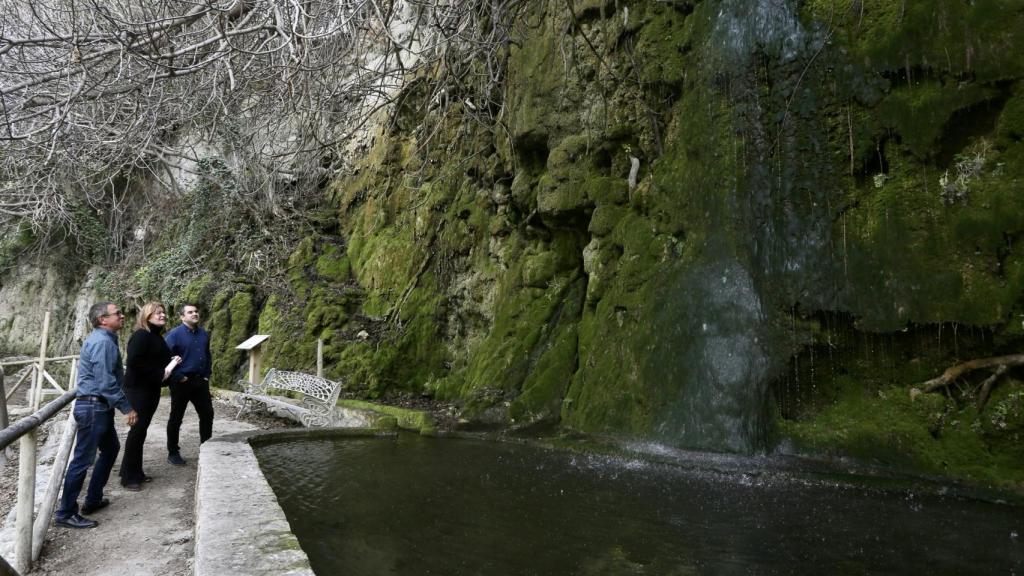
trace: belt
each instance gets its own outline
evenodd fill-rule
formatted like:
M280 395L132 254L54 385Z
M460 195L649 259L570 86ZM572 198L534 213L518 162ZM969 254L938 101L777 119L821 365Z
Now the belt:
M101 402L107 405L107 400L105 397L97 395L79 395L76 400L81 400L97 402Z

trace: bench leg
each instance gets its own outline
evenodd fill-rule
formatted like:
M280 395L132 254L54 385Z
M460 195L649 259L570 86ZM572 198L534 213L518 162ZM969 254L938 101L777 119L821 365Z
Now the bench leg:
M238 412L235 417L236 420L241 417L242 414L249 405L250 400L247 398L241 398L240 402L240 407Z

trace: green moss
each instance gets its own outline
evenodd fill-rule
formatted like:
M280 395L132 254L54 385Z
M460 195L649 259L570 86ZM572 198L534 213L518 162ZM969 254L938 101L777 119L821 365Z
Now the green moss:
M658 291L670 273L701 259L708 238L736 239L735 194L740 176L736 162L737 139L732 129L733 113L727 100L701 90L686 91L676 104L664 138L668 144L664 153L644 169L649 173L629 195L629 207L605 212L600 199L591 223L594 235L605 234L588 248L586 269L590 272L586 309L578 326L579 352L578 366L561 408L561 419L567 427L587 432L620 433L649 437L666 404L679 395L679 382L651 376L651 366L665 360L656 356L658 336L651 333L658 307L680 299L679 294ZM625 186L625 177L605 180L610 186Z
M508 413L511 422L515 424L533 423L540 421L559 421L562 401L577 367L578 336L575 326L570 325L559 333L548 349L540 353L539 358L522 385L522 391L509 406Z
M339 253L339 247L331 245L326 247L325 251L317 258L316 265L316 271L319 276L327 281L339 283L347 281L350 277L350 264L346 255Z
M560 216L571 213L586 210L589 206L585 191L579 183L574 181L561 181L549 174L544 174L540 179L537 185L537 200L536 204L538 212L547 216Z
M36 242L36 238L27 222L23 222L12 226L5 225L0 230L0 260L0 274L1 274L16 264L19 254Z
M832 452L882 464L932 474L945 475L981 483L1020 488L1024 485L1024 469L1021 465L1021 449L993 451L976 424L978 416L973 407L959 408L940 394L927 394L912 400L908 389L903 387L884 388L875 392L859 390L856 383L850 383L842 397L812 418L799 421L783 421L780 425L780 432L802 450Z
M526 382L542 363L550 373L547 377L534 376L530 383L537 398L517 407L516 413L522 416L533 408L550 410L551 391L566 382L557 383L558 375L566 376L567 363L555 359L565 356L565 350L575 338L566 335L575 321L583 296L583 285L576 271L556 275L545 288L522 288L510 281L518 271L512 268L503 285L493 328L466 365L459 367L460 378L444 379L434 383L436 393L443 398L468 398L467 413L479 415L497 405L505 419L507 406L501 404L505 398L517 396Z
M279 309L279 299L277 295L271 295L264 304L260 312L258 320L258 332L266 334L272 331L281 324L282 313Z
M661 316L675 317L694 288L669 282L707 269L750 271L758 293L748 295L760 314L750 330L769 333L783 309L846 310L864 330L896 331L912 323L962 322L993 327L1010 346L1023 334L1024 252L1018 241L1024 212L1014 191L1023 160L1012 81L1022 65L1009 56L1020 43L1019 15L997 0L894 3L815 0L800 4L805 24L791 59L769 51L732 70L714 69L714 3L698 3L692 13L664 3L630 4L629 14L603 15L607 2L577 7L598 53L583 44L561 4L534 3L524 13L523 39L511 46L501 131L478 130L474 123L434 119L429 142L408 128L422 119L412 99L397 114L402 129L380 134L355 175L331 185L347 244L344 251L316 235L300 242L289 261L288 293L268 302L259 322L273 327L279 363L310 364L315 337L325 338L328 370L368 397L425 391L465 403L466 416L518 424L559 421L571 429L651 436L684 387L669 368L678 360L657 356L669 346L652 333ZM877 423L871 414L841 437L821 435L815 445L882 446L878 458L938 471L940 458L915 426L897 427L880 440L866 436ZM837 422L874 405L878 385L861 380L837 386L812 406ZM981 170L965 180L965 196L951 200L939 182L945 171L981 152L989 141ZM952 454L980 448L957 429L943 429ZM926 425L928 415L899 404L889 416ZM832 337L809 323L792 330L815 343ZM638 186L628 189L630 156L642 160ZM782 363L799 342L772 349L770 362ZM708 295L685 302L693 310L704 310ZM371 328L368 342L353 335L364 326ZM848 388L872 391L865 399L850 395Z
M625 209L611 205L603 205L596 208L593 213L587 230L595 237L603 237L608 235L614 229L616 225L625 215Z
M203 274L191 280L182 290L180 294L180 300L170 305L178 306L185 303L200 303L209 301L211 296L210 290L217 284L211 274Z
M889 175L882 187L863 192L856 208L845 214L836 232L836 243L846 247L843 257L844 275L855 290L850 293L847 304L861 315L864 329L895 330L909 321L919 323L954 321L972 324L997 324L1005 320L1024 288L1017 272L1019 255L1012 247L1008 251L1006 239L1024 232L1024 207L1010 176L995 169L1001 160L999 151L980 142L980 147L965 151L966 155L984 154L982 166L964 188L969 199L951 204L943 201L940 172L921 167L896 153L892 153Z
M446 367L450 359L447 351L441 344L441 327L438 321L438 308L443 300L429 285L412 292L402 308L401 318L404 323L403 329L385 358L384 353L379 351L375 360L381 377L389 388L394 390L421 391L426 383L446 373Z
M231 319L230 340L237 344L242 342L251 336L250 329L251 322L254 316L254 308L253 295L249 292L238 292L233 295L228 304L229 311Z
M592 204L588 197L588 189L586 183L594 169L593 162L597 148L592 136L588 134L578 134L564 137L548 156L546 163L547 171L540 179L537 185L537 209L543 215L560 216L568 213L584 211L590 208Z
M903 70L920 75L930 69L956 75L971 73L979 80L986 81L1017 77L1024 71L1024 63L1009 55L1022 53L1024 40L1020 34L1024 22L1014 0L983 0L967 3L954 0L937 0L933 2L891 2L887 0L865 0L856 4L838 0L811 0L803 4L804 13L823 23L830 23L854 53L859 64L878 70Z
M1018 94L1009 100L1004 107L998 121L997 128L997 134L1004 142L1009 143L1019 142L1024 139L1024 95Z
M563 66L557 57L556 31L558 24L554 18L549 18L545 9L537 4L526 17L527 21L536 23L539 28L530 42L514 45L510 50L509 58L510 118L509 124L512 132L512 140L521 155L528 158L534 157L532 148L546 145L548 134L558 130L559 119L552 116L552 111L559 110L558 99L563 80L553 71L562 70Z
M522 286L542 289L547 287L553 280L558 273L570 270L576 266L577 260L572 253L559 252L556 245L553 250L545 251L538 254L524 256L522 268Z
M632 17L644 23L636 35L634 54L640 68L635 72L643 84L680 84L685 77L689 66L686 56L690 49L690 29L685 22L685 15L664 5L648 5L638 6L638 14Z
M312 372L315 368L316 356L316 337L307 335L304 319L298 312L293 304L283 296L276 294L269 297L263 306L258 319L258 333L267 334L271 337L263 344L263 365L269 368ZM325 365L330 368L333 363L332 355L325 350ZM329 369L325 374L328 378L337 379L337 374Z
M312 236L307 236L300 241L290 255L288 261L288 265L293 274L299 271L314 261L316 238Z
M936 147L949 119L954 112L994 97L996 90L976 84L969 84L965 86L944 86L940 81L925 79L912 86L898 86L883 100L878 109L879 117L886 126L895 130L901 137L906 149L920 158L925 159L937 152Z
M336 363L337 370L343 375L346 383L346 388L352 391L365 393L371 390L377 390L382 388L379 382L374 361L375 347L372 343L358 341L347 343L341 347Z
M427 434L433 433L436 429L436 425L431 415L424 411L410 409L351 399L343 399L338 401L338 405L361 410L366 410L394 418L396 424L399 428Z
M253 294L247 291L224 290L215 297L211 308L212 314L207 325L211 338L211 352L213 356L213 373L211 379L212 385L228 388L235 388L239 368L244 360L243 353L234 347L252 336L251 328L255 319L255 310Z
M586 191L587 196L591 201L599 206L618 204L625 204L628 200L628 182L625 178L597 177L591 175L587 177L582 186Z

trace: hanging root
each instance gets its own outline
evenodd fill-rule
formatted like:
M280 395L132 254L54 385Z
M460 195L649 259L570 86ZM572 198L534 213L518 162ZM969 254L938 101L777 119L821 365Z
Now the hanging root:
M979 385L980 389L977 406L980 413L985 404L995 383L1010 367L1024 365L1024 354L1013 355L976 359L952 366L946 370L939 377L929 380L910 390L912 400L923 393L928 393L945 388L967 373L984 368L992 369L992 374Z

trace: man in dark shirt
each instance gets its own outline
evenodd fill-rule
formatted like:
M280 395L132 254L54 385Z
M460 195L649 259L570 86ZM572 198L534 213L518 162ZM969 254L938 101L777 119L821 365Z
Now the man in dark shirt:
M168 462L174 465L183 466L187 464L180 454L179 438L180 428L188 402L192 403L199 417L200 438L201 444L212 436L213 408L209 385L209 380L212 370L209 334L199 326L199 312L194 304L187 304L182 307L181 324L166 334L165 340L173 355L179 356L183 359L170 375L171 409L167 426L167 434Z
M73 414L77 424L76 443L73 456L65 476L60 506L55 515L57 525L72 528L91 528L97 526L98 522L80 515L77 501L89 468L93 469L82 511L87 514L105 507L110 503L103 496L103 491L121 446L114 427L113 408L126 414L129 427L135 424L137 416L122 391L123 368L118 343L117 332L123 325L123 312L112 302L100 302L90 307L89 318L94 329L87 338L80 352L76 399Z

